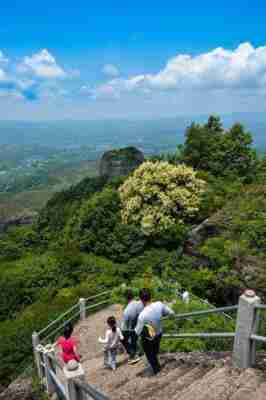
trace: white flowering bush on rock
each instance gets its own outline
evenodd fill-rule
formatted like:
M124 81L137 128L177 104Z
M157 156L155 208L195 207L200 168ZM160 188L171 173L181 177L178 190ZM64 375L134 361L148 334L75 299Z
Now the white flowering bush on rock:
M147 236L155 235L180 228L186 221L191 219L198 213L202 196L205 191L206 182L196 177L196 173L192 168L182 164L176 166L164 161L159 161L155 162L147 161L137 168L134 172L124 183L119 189L119 191L122 207L122 219L124 223L138 225Z

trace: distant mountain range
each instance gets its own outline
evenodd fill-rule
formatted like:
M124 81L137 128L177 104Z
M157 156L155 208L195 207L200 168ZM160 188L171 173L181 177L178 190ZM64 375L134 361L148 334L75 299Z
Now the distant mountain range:
M172 118L161 118L150 120L128 120L124 119L108 120L99 120L77 121L70 120L34 122L16 121L0 121L0 144L19 145L26 145L39 144L37 145L57 148L72 148L82 146L89 146L93 149L100 152L110 148L121 147L128 145L135 145L142 149L148 153L154 153L173 150L177 144L183 142L186 127L193 121L202 123L207 120L208 115L202 115L198 116L188 116ZM225 127L229 127L235 122L241 122L253 135L255 146L261 149L266 149L266 117L264 113L239 113L221 116Z

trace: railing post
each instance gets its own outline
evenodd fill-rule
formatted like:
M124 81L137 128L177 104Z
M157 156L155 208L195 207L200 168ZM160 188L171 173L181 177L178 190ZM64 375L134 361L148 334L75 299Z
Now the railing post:
M46 390L48 394L48 395L52 395L55 391L55 388L54 383L49 372L52 368L52 364L50 358L49 359L49 354L55 355L53 350L44 350L43 354L44 360L44 364L46 383Z
M255 314L254 321L253 332L251 332L256 334L258 332L260 323L260 311L259 309L255 309ZM251 365L254 366L256 362L256 342L257 341L253 340L251 342Z
M237 318L235 337L233 351L233 361L235 366L239 368L247 368L251 367L255 359L254 346L251 341L250 337L255 331L257 323L256 316L256 305L260 304L260 299L253 290L246 290L244 294L240 297L239 302Z
M80 318L81 320L85 320L86 318L86 299L82 298L79 299L80 314Z
M42 371L41 360L40 354L38 350L38 347L40 343L40 339L38 334L37 332L33 332L32 337L32 343L34 356L37 369L37 372L40 379L44 378L43 377Z
M79 391L78 391L74 382L75 379L79 379L84 380L85 377L83 368L82 368L81 364L79 364L77 369L72 371L68 370L66 365L64 368L65 384L66 390L67 400L82 400L82 394L81 397Z

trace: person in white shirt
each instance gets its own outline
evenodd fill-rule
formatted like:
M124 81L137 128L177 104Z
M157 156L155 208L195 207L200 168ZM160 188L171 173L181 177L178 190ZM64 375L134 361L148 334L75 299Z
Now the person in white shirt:
M143 349L147 359L149 363L152 368L154 374L157 374L160 370L160 365L158 360L158 356L160 348L160 343L162 336L162 330L161 321L162 317L174 314L174 311L160 301L155 302L151 303L151 292L147 289L142 289L140 292L140 298L144 306L144 310L140 313L135 331L138 336L141 336Z
M104 366L109 368L109 367L113 370L117 369L116 368L116 359L117 351L119 344L124 338L120 329L117 325L115 317L112 316L107 319L107 324L108 328L106 331L105 338L103 338L99 337L99 342L105 345L104 348Z
M182 300L185 304L189 304L190 300L190 296L188 291L186 290L185 289L182 293Z

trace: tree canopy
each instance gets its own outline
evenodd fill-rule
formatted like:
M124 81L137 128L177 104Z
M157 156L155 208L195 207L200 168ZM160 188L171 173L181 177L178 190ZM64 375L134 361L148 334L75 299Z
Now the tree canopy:
M215 116L210 116L207 123L202 125L193 123L186 129L186 139L181 154L181 161L189 165L198 170L203 170L211 172L214 176L224 176L232 174L242 177L247 177L254 172L256 164L256 154L252 146L252 137L250 133L246 131L242 125L238 123L234 124L229 130L225 130L222 125L220 118Z
M124 223L132 223L140 227L143 232L148 236L179 228L185 223L183 222L194 216L198 212L202 194L205 189L205 182L197 177L193 168L182 165L175 166L163 161L154 162L149 161L142 164L124 183L119 190L122 206L122 219Z

